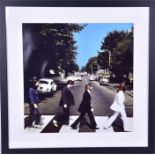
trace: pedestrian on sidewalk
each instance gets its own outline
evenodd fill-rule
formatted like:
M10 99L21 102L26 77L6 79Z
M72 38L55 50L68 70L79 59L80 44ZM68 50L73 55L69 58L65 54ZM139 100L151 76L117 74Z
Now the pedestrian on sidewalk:
M35 80L31 80L30 82L30 86L28 94L29 98L29 109L30 111L28 123L28 127L40 127L41 125L41 121L40 123L41 119L41 115L38 108L39 100L38 93L37 89L36 82ZM34 121L34 125L33 123Z
M124 93L125 89L125 82L122 83L118 86L117 93L112 104L110 108L111 109L115 112L114 113L107 121L104 126L104 129L109 129L114 121L115 121L118 116L120 115L122 116L123 124L124 131L127 131L127 117L125 109L124 100L125 102L125 97Z
M63 113L63 120L62 124L69 125L70 108L70 106L71 106L75 105L74 100L74 98L70 89L74 84L74 81L70 80L67 82L67 86L62 90L62 95L60 101L59 106L62 107Z
M77 127L77 126L84 117L86 113L88 114L90 121L91 125L90 128L93 129L98 129L97 126L97 125L92 112L93 110L92 106L91 105L91 97L90 93L92 89L92 88L91 84L87 84L85 87L85 91L83 95L83 98L78 110L80 113L80 115L71 126L72 129L76 129Z

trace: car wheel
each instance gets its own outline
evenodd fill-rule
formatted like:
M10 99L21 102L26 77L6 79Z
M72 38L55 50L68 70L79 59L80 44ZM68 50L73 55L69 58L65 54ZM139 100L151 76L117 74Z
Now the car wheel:
M51 88L50 93L52 96L53 94L53 90Z

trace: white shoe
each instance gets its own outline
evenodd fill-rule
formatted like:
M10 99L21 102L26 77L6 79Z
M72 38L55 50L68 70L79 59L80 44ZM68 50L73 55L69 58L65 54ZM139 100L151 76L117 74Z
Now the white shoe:
M42 127L42 126L38 124L38 125L35 124L33 125L35 129L36 128L41 129Z
M57 124L58 123L54 118L53 123L53 124Z
M104 126L103 129L108 130L112 127L110 126Z
M57 123L53 123L53 124L55 127L59 127Z
M55 127L59 127L58 122L55 120L53 120L53 124Z

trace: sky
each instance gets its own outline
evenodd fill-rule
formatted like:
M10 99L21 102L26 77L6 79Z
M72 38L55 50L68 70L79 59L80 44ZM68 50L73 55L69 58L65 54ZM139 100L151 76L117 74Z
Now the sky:
M77 42L77 53L78 53L76 58L78 59L76 61L80 68L83 66L85 66L88 61L89 58L95 56L97 56L98 51L100 51L101 45L101 43L110 31L111 32L115 30L120 31L125 31L130 30L133 25L132 23L89 23L91 24L87 24L87 25L82 31L78 33L74 33L74 37Z

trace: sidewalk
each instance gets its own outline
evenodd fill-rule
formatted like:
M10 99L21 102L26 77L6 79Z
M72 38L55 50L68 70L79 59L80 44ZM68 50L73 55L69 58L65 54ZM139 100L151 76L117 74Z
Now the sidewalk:
M107 87L109 87L111 89L115 89L116 91L116 86L118 86L118 83L108 83ZM133 97L133 90L126 90L125 93L126 94L132 97Z

